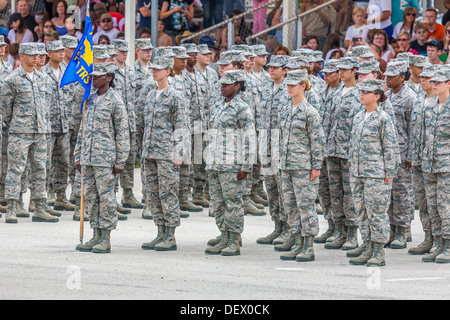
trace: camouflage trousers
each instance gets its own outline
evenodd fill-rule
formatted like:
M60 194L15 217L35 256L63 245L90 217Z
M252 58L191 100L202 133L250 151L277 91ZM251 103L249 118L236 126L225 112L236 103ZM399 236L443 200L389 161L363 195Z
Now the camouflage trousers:
M8 144L8 165L5 186L5 198L18 200L21 189L21 179L26 169L27 161L30 161L31 175L31 180L33 188L31 188L31 197L35 199L46 199L46 172L47 150L47 134L28 134L10 133Z
M46 172L51 175L47 179L52 186L55 192L57 192L66 190L68 183L68 179L70 164L69 160L70 142L70 138L69 133L52 133L49 137L49 144L50 144L48 149L49 169L51 169Z
M126 161L125 166L123 170L120 174L120 185L122 189L132 189L134 185L134 174L136 155L136 133L132 132L130 132L130 150L129 155ZM116 183L116 188L118 185L118 183Z
M315 207L315 201L317 197L319 188L319 179L317 178L312 181L310 180L311 174L311 170L282 170L281 174L282 184L282 194L284 201L284 206L287 217L287 222L290 227L291 233L301 233L302 237L311 236L317 236L319 231L319 222L317 213Z
M420 166L413 166L413 184L414 196L417 201L419 209L419 216L421 221L422 227L424 231L431 231L431 224L429 215L427 205L423 172Z
M391 199L392 182L385 184L385 179L352 177L351 180L351 186L353 198L358 220L358 224L363 241L369 241L369 240L380 243L387 243L390 235L390 228L389 217L387 213Z
M242 196L244 185L244 180L237 180L237 172L226 172L211 170L208 174L211 202L211 208L213 213L214 213L216 224L220 231L228 231L242 234L244 226L244 212Z
M147 198L147 202L152 214L154 222L157 226L176 227L180 226L180 210L178 194L179 190L179 169L174 167L174 162L167 160L143 159L145 163L145 191Z
M429 216L430 216L431 228L433 237L440 236L445 239L450 239L450 173L432 173L425 172L423 173Z
M180 166L179 173L179 191L190 191L190 190L191 182L190 184L191 176L191 165L187 164L183 164Z
M330 192L329 183L328 171L327 164L327 160L325 159L322 166L319 178L319 188L318 195L319 199L324 215L324 219L328 220L332 219L331 204Z
M346 159L335 157L327 157L327 165L329 181L330 198L331 202L332 218L335 225L340 225L344 224L350 227L357 226L357 218L353 200L350 182L350 162Z
M264 181L267 193L268 203L269 212L271 216L271 220L276 222L281 221L286 222L287 220L283 203L284 201L282 196L281 183L281 172L278 172L272 175L264 175Z
M142 190L142 194L145 194L145 182L146 184L145 177L145 163L144 159L141 158L142 148L142 143L144 128L137 125L136 130L136 148L135 146L136 151L136 155L139 159L140 165L140 171Z
M404 161L399 167L397 174L392 183L392 190L391 201L388 213L391 224L400 227L409 228L411 224L411 218L414 213L413 188L412 183L412 169L406 169Z
M207 182L207 177L206 164L204 158L204 153L206 149L206 143L204 139L204 134L199 133L191 135L192 147L192 167L191 165L192 171L192 180L191 184L193 188L199 188L203 189Z
M116 194L114 189L117 178L117 176L112 173L112 167L106 167L82 166L82 173L86 208L85 212L89 212L90 224L91 228L95 229L98 228L102 229L113 230L116 228L118 219Z

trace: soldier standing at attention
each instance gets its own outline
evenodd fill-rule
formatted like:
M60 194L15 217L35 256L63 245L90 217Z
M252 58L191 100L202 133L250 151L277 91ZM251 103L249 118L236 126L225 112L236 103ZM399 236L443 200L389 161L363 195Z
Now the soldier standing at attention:
M308 80L308 72L304 70L288 71L285 81L289 95L292 99L285 108L285 112L281 113L280 127L281 137L280 142L281 156L279 167L281 171L281 186L284 205L291 234L295 241L289 252L282 254L280 258L284 260L295 260L300 262L315 261L313 245L314 237L319 233L319 222L315 206L315 201L318 195L320 171L322 167L325 153L325 138L321 122L321 118L318 111L305 100L305 91L311 90L311 85Z
M386 85L389 89L386 93L387 98L389 99L395 112L398 142L400 151L400 165L396 176L393 181L392 190L392 200L388 211L391 225L391 237L386 245L393 249L402 249L407 247L407 232L411 225L411 220L414 210L411 161L412 159L412 146L411 127L414 103L417 99L415 92L408 86L404 83L409 80L410 74L408 64L404 61L391 61L387 66L384 74L386 77Z
M426 105L424 111L424 129L422 159L422 166L428 207L428 211L430 216L433 237L436 248L432 253L423 257L422 261L427 262L450 263L450 213L449 209L450 197L450 161L449 157L450 135L450 100L449 96L450 80L450 69L440 70L435 72L433 77L430 81L435 95L432 102Z
M242 197L244 189L244 180L252 170L253 160L257 151L251 149L255 144L255 132L254 121L250 108L240 97L241 90L245 90L245 75L243 70L224 71L222 78L218 81L222 84L221 93L225 100L218 100L210 115L210 122L209 131L211 139L207 153L207 166L211 197L211 204L215 217L216 224L221 233L221 239L216 245L207 247L204 253L228 256L240 255L240 236L244 227L244 211Z
M183 101L184 97L168 81L169 76L174 76L173 69L174 60L169 57L156 57L151 65L153 72L153 78L157 83L157 89L150 91L147 96L145 108L145 128L142 149L142 160L144 160L146 197L154 222L157 227L157 237L150 242L142 244L142 248L146 250L169 251L177 249L175 230L180 224L180 205L178 197L179 187L179 169L182 163L184 151L190 153L191 149L184 149L183 141L189 134L187 115Z
M90 225L93 230L93 238L85 244L80 244L75 248L79 251L102 253L111 253L110 231L115 229L117 224L117 203L115 189L116 179L124 167L130 151L130 143L127 110L122 98L114 89L115 63L94 63L94 70L91 75L93 88L98 89L88 99L86 104L84 137L82 128L80 128L75 151L75 163L83 178L86 204L90 219Z
M390 117L380 106L380 102L386 98L384 94L384 80L369 79L364 81L360 91L360 101L367 109L358 113L353 120L350 160L351 164L351 187L360 229L363 241L363 245L354 250L347 251L347 256L352 258L349 264L381 266L385 266L384 245L389 240L389 217L387 212L391 199L392 182L398 168L397 153L398 145L396 137L396 130Z
M7 77L1 89L1 104L4 123L8 129L9 136L8 147L8 166L6 180L5 197L8 201L8 210L6 217L6 223L18 223L16 214L20 196L21 178L26 168L27 160L30 160L33 189L31 197L35 199L35 208L32 221L41 222L59 222L58 218L52 216L45 211L46 189L47 134L49 134L49 112L46 97L46 87L41 85L44 81L43 75L35 70L38 52L36 43L21 43L19 49L22 65Z

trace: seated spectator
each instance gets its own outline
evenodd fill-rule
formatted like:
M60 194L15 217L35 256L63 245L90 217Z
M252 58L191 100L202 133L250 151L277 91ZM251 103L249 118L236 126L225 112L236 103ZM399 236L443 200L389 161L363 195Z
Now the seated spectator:
M81 38L83 35L80 31L76 29L75 19L72 17L68 17L67 16L65 25L68 32L67 34L78 38L78 40L81 40Z
M58 33L60 35L66 35L68 32L65 25L65 21L67 17L67 10L68 6L65 0L58 0L54 2L53 7L53 17L51 21L52 21L55 27L55 29Z
M401 32L406 32L410 34L410 38L413 40L411 41L415 40L414 28L415 22L417 16L417 12L415 8L411 7L408 7L404 9L403 14L403 21L398 23L394 28L393 34L392 38L396 40Z
M13 13L10 17L10 19L8 23L8 27L10 30L8 34L8 38L11 44L16 43L21 43L32 42L34 41L33 34L30 30L26 28L25 22L20 13Z
M20 43L11 43L9 47L8 63L15 69L15 61L20 61L19 52Z
M349 27L345 35L345 48L349 48L350 45L354 46L363 45L369 41L367 36L368 32L368 28L365 22L365 13L362 7L354 7L352 17L355 24Z
M302 20L302 27L303 31L302 34L304 38L308 38L309 36L313 35L318 37L320 42L320 48L323 48L332 23L336 18L336 12L333 6L328 5L305 16ZM323 3L323 0L315 0L313 4L306 5L303 10L307 10L312 8Z
M44 34L49 32L52 31L56 31L56 30L53 24L50 20L46 21L45 20L41 31L40 28L36 28L36 32L38 36L38 40L39 42L43 42L44 40Z
M49 32L45 33L44 34L43 42L45 43L57 40L59 40L59 35L57 31L55 30L50 30Z
M333 59L339 59L345 56L345 54L341 49L335 48L330 50L329 50L326 55L324 59L324 60Z
M98 40L98 44L101 45L110 45L111 43L111 42L108 36L106 35L101 35Z
M437 10L433 8L428 8L425 13L425 22L428 26L428 38L433 37L435 37L439 42L443 42L444 38L445 28L443 25L437 23Z
M21 14L21 15L24 20L25 25L27 29L31 31L33 34L33 41L37 41L38 40L37 36L34 32L35 27L36 28L37 24L34 16L30 11L30 6L28 2L28 0L18 0L17 2L16 11Z
M405 31L403 31L399 33L397 37L398 50L397 54L399 52L410 52L414 54L414 55L418 55L418 52L410 47L411 39L411 34Z
M125 15L125 7L123 3L116 0L106 0L106 6L107 10L109 13L113 12L118 13L123 16Z
M242 18L234 20L234 44L245 44L246 42L246 38L252 34L251 29L246 23L244 19L245 18ZM228 47L227 36L228 32L228 28L226 27L225 26L222 30L221 44L221 48L225 49ZM243 12L237 9L234 9L229 17L230 18L242 14Z
M286 55L290 56L291 54L290 50L286 47L281 45L279 46L273 51L273 55Z
M381 59L382 59L387 63L393 58L395 54L394 51L390 45L386 31L382 29L376 29L369 35L370 41L370 42L378 46L382 51L381 55Z
M173 45L171 37L164 32L164 24L163 20L159 19L158 22L158 47L172 46Z
M306 39L306 45L301 47L307 47L312 49L313 50L319 50L320 44L319 38L316 36L311 36Z
M10 13L11 5L11 1L7 0L0 0L0 26L6 27L8 22Z
M99 38L102 35L107 35L110 40L117 39L117 36L120 31L114 27L112 17L109 13L108 13L101 15L100 22L100 27L103 29L94 34L93 39L94 44L98 44Z
M137 33L137 38L147 38L151 39L151 30L149 28L145 27L141 28L140 28Z
M446 63L450 62L449 61L448 57L450 56L449 54L450 50L450 21L448 21L445 25L445 30L446 30L444 39L443 43L443 47L442 51L441 60L445 62Z
M175 37L182 34L186 31L190 31L190 26L193 20L194 16L194 1L174 0L164 0L161 8L160 19L168 19L166 26L165 31L172 39L172 43L176 43Z
M337 33L330 33L327 37L324 44L322 52L323 52L323 59L327 61L327 56L331 55L330 51L334 49L338 49L343 52L343 55L345 55L346 51L345 49L340 47L341 42L340 37Z
M442 52L441 45L437 39L433 37L428 40L426 44L428 61L432 64L443 64L444 62L440 60L440 56Z
M410 48L415 50L417 51L419 55L423 55L426 56L427 54L426 52L427 50L425 45L427 40L428 34L429 29L427 24L422 22L420 22L415 24L414 31L416 39L410 43Z

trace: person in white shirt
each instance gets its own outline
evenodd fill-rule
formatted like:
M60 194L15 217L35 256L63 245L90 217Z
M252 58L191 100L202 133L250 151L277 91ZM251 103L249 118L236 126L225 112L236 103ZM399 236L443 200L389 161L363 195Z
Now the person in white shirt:
M388 36L389 40L391 39L393 31L392 23L390 18L392 9L391 0L370 0L368 6L367 13L368 11L367 25L369 30L377 29L381 29L385 30Z
M102 30L97 32L93 37L93 40L94 44L98 44L99 38L102 35L107 35L111 42L113 39L117 39L118 35L121 32L117 29L115 27L114 29L112 16L110 14L106 13L101 16L100 23Z
M365 44L369 42L367 34L369 30L367 26L364 22L365 14L364 10L360 7L355 7L353 10L352 17L355 24L349 27L346 33L345 40L345 47L348 48L352 43L354 47L355 46Z

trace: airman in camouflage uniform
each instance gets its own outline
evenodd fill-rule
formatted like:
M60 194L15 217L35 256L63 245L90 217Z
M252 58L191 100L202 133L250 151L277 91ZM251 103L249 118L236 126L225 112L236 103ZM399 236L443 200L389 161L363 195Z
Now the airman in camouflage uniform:
M116 91L112 88L111 83L101 87L96 87L96 82L105 77L113 77L116 67L113 62L94 64L94 70L91 75L93 79L93 87L99 89L90 95L86 103L84 137L81 129L80 129L75 150L75 162L81 172L83 179L85 197L90 219L90 225L93 230L94 236L89 242L77 246L77 250L84 251L91 251L99 253L109 253L111 249L110 240L110 232L117 227L117 203L115 189L117 174L124 169L130 150L129 124L127 111L124 101ZM107 90L99 95L99 91Z
M386 244L392 248L397 249L406 248L407 234L414 211L411 160L412 151L411 124L414 103L417 99L417 94L400 80L409 74L408 65L405 61L390 61L384 74L386 77L386 85L390 88L386 93L387 98L390 100L395 112L396 122L400 152L400 158L401 162L398 170L397 175L394 179L392 189L392 198L389 211L392 233L391 240Z
M430 103L425 106L423 116L424 121L422 153L421 158L428 207L431 223L434 242L436 247L432 253L423 257L422 261L429 262L450 263L450 212L449 208L450 198L450 168L449 147L450 143L449 139L450 135L450 104L449 93L450 69L443 69L435 72L431 82L436 96Z
M354 74L359 65L357 57L343 57L337 66L340 70L340 76L345 85L336 94L336 98L324 116L324 129L327 140L327 163L329 179L330 196L335 227L335 235L328 239L325 248L332 249L352 250L358 246L357 233L357 218L353 201L350 184L350 169L349 154L351 139L351 131L353 124L353 118L362 108L359 96L359 90L360 86L356 83ZM348 227L348 233L346 232L345 227Z
M424 92L422 88L420 78L420 74L423 70L423 68L427 62L427 58L425 56L417 55L411 55L413 54L406 56L408 59L407 61L409 65L409 69L411 74L411 78L405 83L419 96L424 94ZM400 54L396 57L399 58L401 57Z
M179 166L184 159L184 153L190 153L190 149L185 149L184 140L189 133L188 122L188 117L181 93L172 85L163 86L168 76L158 81L158 90L151 90L147 96L145 108L145 129L141 155L144 162L146 195L148 204L152 213L154 222L158 229L157 237L150 242L142 245L142 249L164 251L177 249L174 233L176 228L180 225L180 206L178 197L179 187ZM164 57L154 58L151 68L161 71L173 69L173 58Z
M280 127L281 137L280 149L281 155L279 166L281 170L282 184L282 195L284 199L284 205L290 229L290 239L283 245L289 252L281 255L281 260L311 261L315 259L313 247L313 241L319 230L319 223L317 213L315 209L315 201L318 195L319 181L318 176L322 167L325 151L325 138L318 110L309 105L302 91L300 103L294 104L298 95L291 100L286 108L286 112L281 113ZM308 80L308 74L306 70L288 71L284 84L294 86L301 85ZM286 246L289 241L292 247Z
M387 212L391 199L392 180L395 176L398 167L397 156L398 143L396 137L396 130L389 115L380 108L378 99L375 110L368 109L374 107L366 103L367 110L358 112L353 121L350 158L351 166L351 184L353 199L357 214L363 245L356 250L348 251L347 256L352 258L349 263L358 265L376 263L370 260L374 257L377 259L381 257L384 244L388 241L390 232L389 219ZM364 101L369 94L379 94L383 95L384 81L376 79L366 79L361 88L361 100ZM378 262L381 266L385 263L384 258ZM377 251L373 252L375 246Z
M257 87L264 88L272 82L271 78L267 71L263 68L267 63L267 58L270 54L268 53L265 45L252 45L251 48L253 48L254 52L257 57L256 59L255 57L255 67L253 68L253 72L259 82ZM264 64L259 63L262 61L266 61L265 62ZM256 71L259 70L261 71Z
M250 173L256 157L254 120L249 106L240 98L240 88L232 87L234 94L228 102L223 100L218 102L210 116L209 134L211 138L207 153L207 166L211 197L211 204L215 217L217 226L221 233L221 241L214 246L209 246L205 252L209 254L234 255L240 255L240 236L244 227L244 214L242 196L244 186L243 181L248 173ZM241 84L245 81L245 75L243 70L224 71L222 78L218 81L222 84L222 92L228 92L229 86L234 86L237 82Z
M375 60L374 59L374 55L368 45L360 45L352 48L351 52L354 57L358 57L360 65L361 64L364 62L371 61L377 61Z
M30 162L33 188L31 197L35 199L35 209L32 221L56 222L60 220L48 214L45 210L46 192L46 170L47 148L46 138L50 128L49 121L46 86L42 86L44 76L35 70L38 52L36 44L32 43L22 43L19 48L19 54L21 55L22 65L8 76L2 86L1 91L2 98L1 102L3 121L9 132L8 149L8 166L6 179L5 196L8 201L8 211L6 215L6 223L17 223L16 211L20 196L20 180L25 170L28 158Z

